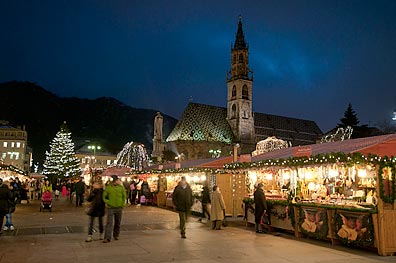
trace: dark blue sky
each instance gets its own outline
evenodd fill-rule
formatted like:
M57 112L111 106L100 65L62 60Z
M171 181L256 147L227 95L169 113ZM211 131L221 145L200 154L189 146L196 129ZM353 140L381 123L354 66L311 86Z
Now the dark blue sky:
M2 0L0 4L0 27L2 36L0 44L0 82L15 80L33 81L58 95L91 98L112 96L133 107L157 109L179 119L191 95L195 102L222 106L226 106L226 72L230 67L230 47L235 38L239 13L241 14L246 39L250 47L250 67L254 70L253 101L254 111L285 116L310 119L316 121L324 132L336 126L350 101L362 124L372 125L384 119L390 120L396 101L396 1L279 0L269 1L160 1L94 0L42 0L38 1Z

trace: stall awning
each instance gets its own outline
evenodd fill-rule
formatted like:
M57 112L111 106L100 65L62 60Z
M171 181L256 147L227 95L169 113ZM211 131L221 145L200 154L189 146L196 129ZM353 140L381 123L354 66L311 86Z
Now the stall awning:
M310 153L312 155L316 155L320 154L336 152L351 153L359 152L365 154L374 154L380 156L396 156L396 134L388 134L390 135L385 135L362 138L333 142L303 146L305 148L309 147ZM286 159L295 156L295 153L299 146L295 147L287 148L271 152L265 153L251 158L253 162L270 159Z
M102 176L109 176L113 175L122 176L128 176L132 171L132 169L128 167L124 167L115 166L111 167L110 167L106 169L105 169L101 175Z

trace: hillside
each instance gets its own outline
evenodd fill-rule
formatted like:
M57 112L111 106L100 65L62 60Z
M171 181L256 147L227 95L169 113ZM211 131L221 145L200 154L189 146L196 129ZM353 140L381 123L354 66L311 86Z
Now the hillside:
M157 111L130 107L113 98L106 97L98 98L93 100L76 98L62 98L31 82L14 82L0 83L0 105L1 109L0 120L7 120L12 126L25 125L28 133L28 144L33 150L34 162L43 163L45 152L49 147L49 143L54 137L62 122L66 121L78 148L79 143L88 140L92 142L100 142L102 146L112 153L116 153L120 151L125 143L129 141L143 142L151 153L153 132L153 121ZM163 113L163 126L165 139L176 124L177 120Z

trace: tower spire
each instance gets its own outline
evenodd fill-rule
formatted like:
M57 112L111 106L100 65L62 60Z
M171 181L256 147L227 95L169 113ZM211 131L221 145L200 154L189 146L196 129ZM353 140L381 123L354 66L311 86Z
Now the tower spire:
M239 17L238 28L234 45L234 49L246 49L247 47L247 45L245 41L244 34L242 26L242 17L240 14Z

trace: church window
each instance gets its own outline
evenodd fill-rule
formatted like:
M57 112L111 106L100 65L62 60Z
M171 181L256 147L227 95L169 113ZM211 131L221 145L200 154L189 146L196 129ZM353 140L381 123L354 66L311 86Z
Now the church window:
M239 57L239 62L242 63L244 62L244 58L243 54L240 54Z
M237 105L233 104L231 110L231 119L235 119L236 117L236 106Z
M235 54L234 53L233 59L233 63L236 63L237 59L237 55Z
M249 93L248 88L245 84L242 89L242 98L245 99L249 99Z
M233 98L236 97L236 86L234 85L232 89L232 96Z

